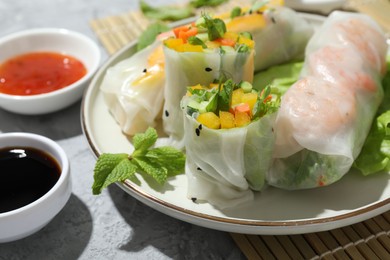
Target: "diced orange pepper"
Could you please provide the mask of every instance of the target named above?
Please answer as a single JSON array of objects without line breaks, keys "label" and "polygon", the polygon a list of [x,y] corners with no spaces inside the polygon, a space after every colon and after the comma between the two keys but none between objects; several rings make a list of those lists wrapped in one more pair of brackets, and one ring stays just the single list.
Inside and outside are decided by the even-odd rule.
[{"label": "diced orange pepper", "polygon": [[268,102],[272,100],[272,96],[270,95],[266,97],[263,101],[263,103],[264,103]]},{"label": "diced orange pepper", "polygon": [[232,39],[226,38],[220,38],[215,41],[219,42],[222,46],[227,46],[234,47],[236,43],[236,41]]},{"label": "diced orange pepper", "polygon": [[183,39],[184,42],[187,42],[188,38],[192,36],[195,36],[198,32],[197,28],[195,27],[194,27],[190,28],[191,29],[185,31],[183,30],[179,32],[178,37],[179,38]]},{"label": "diced orange pepper", "polygon": [[235,114],[235,123],[236,127],[239,127],[244,126],[250,123],[251,121],[250,116],[245,112],[240,112],[238,110]]},{"label": "diced orange pepper", "polygon": [[251,115],[251,110],[249,104],[245,103],[241,103],[243,104],[240,104],[234,107],[234,109],[235,113],[239,112],[243,113],[247,113],[250,117]]},{"label": "diced orange pepper", "polygon": [[176,38],[179,38],[179,33],[182,31],[188,31],[190,27],[190,25],[182,25],[184,26],[177,27],[173,29],[174,35],[175,33]]}]

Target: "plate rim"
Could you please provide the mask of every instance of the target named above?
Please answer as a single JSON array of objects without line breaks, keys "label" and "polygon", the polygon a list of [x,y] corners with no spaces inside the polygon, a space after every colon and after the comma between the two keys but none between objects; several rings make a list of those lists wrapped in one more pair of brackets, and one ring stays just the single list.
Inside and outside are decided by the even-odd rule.
[{"label": "plate rim", "polygon": [[[126,180],[123,184],[118,182],[116,184],[127,193],[136,199],[149,206],[167,215],[191,223],[213,229],[230,232],[265,235],[276,235],[299,234],[322,231],[328,230],[357,223],[378,215],[390,210],[390,198],[385,199],[356,209],[349,212],[329,217],[315,218],[296,220],[287,220],[267,221],[243,219],[214,216],[206,213],[198,212],[175,205],[146,192],[139,187]],[[87,121],[87,107],[94,93],[98,94],[98,82],[102,80],[105,72],[113,63],[121,61],[120,57],[130,50],[135,48],[138,40],[134,40],[124,46],[105,61],[96,73],[84,92],[81,104],[80,118],[83,134],[96,160],[101,153],[93,140]],[[324,21],[324,16],[315,14],[303,13],[298,13],[303,17],[317,21]],[[133,56],[134,52],[128,54]],[[287,233],[285,228],[289,228]]]}]

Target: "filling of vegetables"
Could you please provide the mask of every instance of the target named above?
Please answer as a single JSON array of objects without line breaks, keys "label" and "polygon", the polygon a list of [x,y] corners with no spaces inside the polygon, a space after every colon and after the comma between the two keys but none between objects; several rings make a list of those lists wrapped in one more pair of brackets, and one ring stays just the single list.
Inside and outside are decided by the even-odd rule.
[{"label": "filling of vegetables", "polygon": [[201,124],[211,129],[228,129],[236,127],[243,127],[267,114],[276,112],[279,106],[280,100],[280,96],[271,93],[271,88],[268,86],[260,92],[253,88],[252,84],[246,81],[236,84],[231,80],[227,80],[225,83],[215,84],[210,84],[210,86],[203,86],[199,85],[188,87],[186,109],[187,114],[195,118]]},{"label": "filling of vegetables", "polygon": [[213,18],[206,14],[203,14],[197,21],[191,24],[178,27],[173,29],[174,37],[169,38],[164,41],[165,46],[179,52],[199,52],[221,50],[223,53],[236,51],[241,52],[250,52],[254,47],[254,42],[250,33],[243,33],[227,32],[225,22],[218,18]]}]

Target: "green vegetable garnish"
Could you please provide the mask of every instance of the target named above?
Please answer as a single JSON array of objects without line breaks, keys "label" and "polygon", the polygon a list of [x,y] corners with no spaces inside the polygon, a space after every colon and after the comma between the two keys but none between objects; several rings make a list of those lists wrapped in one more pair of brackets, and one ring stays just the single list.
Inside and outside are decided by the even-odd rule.
[{"label": "green vegetable garnish", "polygon": [[217,110],[220,111],[229,111],[229,109],[231,105],[231,101],[232,95],[234,88],[234,82],[230,79],[223,84],[223,86],[220,82],[219,86],[218,97]]},{"label": "green vegetable garnish", "polygon": [[279,109],[280,103],[280,99],[279,95],[274,102],[267,102],[270,97],[271,93],[271,86],[266,86],[261,92],[258,99],[255,104],[252,112],[253,114],[253,119],[260,118],[269,113],[270,114],[275,112]]},{"label": "green vegetable garnish", "polygon": [[146,17],[153,19],[165,21],[169,20],[170,21],[176,21],[184,19],[190,17],[194,15],[194,10],[192,6],[188,5],[182,7],[174,6],[169,6],[153,7],[148,4],[143,0],[140,0],[139,4],[142,12]]},{"label": "green vegetable garnish", "polygon": [[203,20],[204,18],[205,25],[204,25],[207,29],[208,37],[210,41],[212,41],[222,37],[226,32],[226,26],[223,20],[222,20],[218,18],[214,18],[214,19],[207,14],[202,14]]},{"label": "green vegetable garnish", "polygon": [[233,8],[230,14],[230,18],[233,19],[236,17],[240,16],[242,12],[242,9],[240,7],[237,7]]},{"label": "green vegetable garnish", "polygon": [[168,146],[152,148],[158,137],[156,130],[152,128],[148,128],[145,133],[137,134],[133,137],[134,152],[130,155],[124,153],[114,154],[105,153],[98,157],[94,170],[94,182],[92,186],[92,191],[94,195],[100,194],[103,189],[116,182],[122,182],[128,179],[135,181],[136,179],[135,173],[145,174],[149,175],[161,185],[165,183],[168,177],[174,176],[184,172],[185,160],[185,154],[177,149]]},{"label": "green vegetable garnish", "polygon": [[201,45],[203,49],[206,49],[207,47],[206,45],[202,40],[195,36],[192,36],[188,38],[188,43],[192,44],[193,45]]},{"label": "green vegetable garnish", "polygon": [[189,2],[191,5],[197,8],[207,6],[217,6],[228,1],[229,0],[193,0]]},{"label": "green vegetable garnish", "polygon": [[169,31],[170,29],[167,25],[160,22],[155,22],[157,23],[150,24],[142,34],[140,35],[137,46],[137,51],[139,51],[143,49],[153,43],[158,35],[163,32]]}]

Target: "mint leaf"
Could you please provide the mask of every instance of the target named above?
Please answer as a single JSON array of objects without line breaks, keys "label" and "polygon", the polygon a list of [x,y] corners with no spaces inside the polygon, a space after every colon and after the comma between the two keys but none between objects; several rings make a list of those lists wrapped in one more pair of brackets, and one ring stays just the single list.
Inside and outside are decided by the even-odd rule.
[{"label": "mint leaf", "polygon": [[136,134],[133,138],[133,145],[135,149],[137,152],[141,152],[145,151],[151,147],[153,145],[154,145],[158,138],[158,135],[155,129],[150,127],[144,132],[146,133],[142,133]]},{"label": "mint leaf", "polygon": [[144,157],[142,158],[135,158],[133,159],[137,164],[142,171],[147,174],[153,177],[158,183],[163,184],[166,182],[168,175],[168,170],[157,163],[151,161]]},{"label": "mint leaf", "polygon": [[161,147],[155,148],[151,150],[146,153],[145,157],[147,157],[151,162],[156,163],[167,169],[168,173],[168,176],[173,176],[182,173],[185,166],[186,157],[185,156],[182,152],[172,147],[164,146],[166,147]]},{"label": "mint leaf", "polygon": [[164,184],[169,176],[173,176],[184,172],[185,164],[185,154],[182,152],[172,147],[160,147],[149,149],[156,141],[158,137],[155,128],[148,128],[145,133],[136,134],[133,138],[133,141],[135,149],[131,156],[124,153],[113,154],[105,153],[98,157],[94,170],[94,182],[92,186],[92,191],[94,195],[100,194],[103,189],[115,182],[122,182],[128,179],[135,181],[136,179],[135,173],[148,174],[160,184]]},{"label": "mint leaf", "polygon": [[156,23],[151,24],[147,27],[145,31],[142,32],[138,40],[137,47],[137,51],[139,51],[143,49],[152,44],[155,40],[157,36],[163,32],[169,31],[171,29],[165,24],[160,22],[156,22]]},{"label": "mint leaf", "polygon": [[[94,171],[94,182],[92,188],[94,194],[100,194],[103,189],[108,186],[110,181],[112,172],[115,172],[116,177],[118,180],[124,178],[117,172],[124,166],[121,166],[119,170],[115,168],[124,161],[128,161],[128,155],[123,153],[121,154],[102,154],[98,159],[95,166]],[[131,170],[129,174],[131,176]]]},{"label": "mint leaf", "polygon": [[165,21],[167,20],[171,21],[175,21],[184,19],[193,16],[194,12],[193,11],[193,7],[189,5],[183,7],[173,6],[169,6],[169,5],[157,7],[153,7],[148,4],[143,0],[140,0],[139,3],[142,13],[147,17],[153,19]]}]

